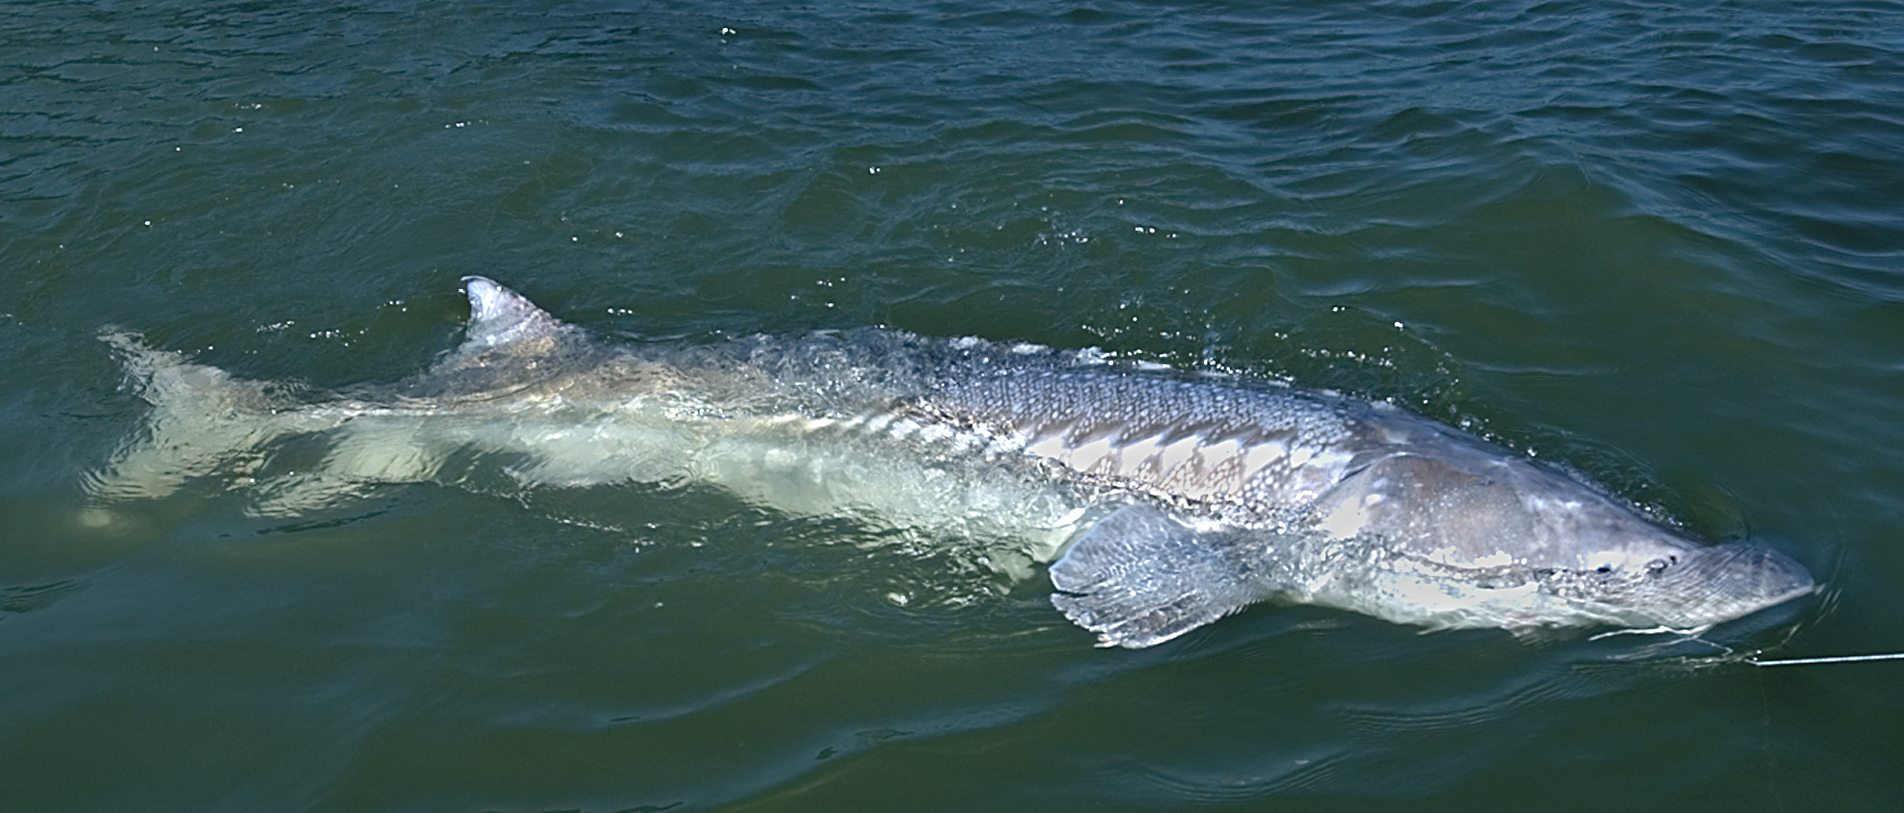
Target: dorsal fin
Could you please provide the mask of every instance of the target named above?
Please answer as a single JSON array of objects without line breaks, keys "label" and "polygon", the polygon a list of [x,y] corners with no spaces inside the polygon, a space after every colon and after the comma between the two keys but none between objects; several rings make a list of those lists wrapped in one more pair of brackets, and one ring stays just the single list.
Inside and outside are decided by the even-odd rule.
[{"label": "dorsal fin", "polygon": [[521,342],[552,337],[565,329],[565,325],[521,295],[485,277],[468,276],[463,278],[471,310],[467,330],[467,339],[460,349],[464,351],[481,351]]}]

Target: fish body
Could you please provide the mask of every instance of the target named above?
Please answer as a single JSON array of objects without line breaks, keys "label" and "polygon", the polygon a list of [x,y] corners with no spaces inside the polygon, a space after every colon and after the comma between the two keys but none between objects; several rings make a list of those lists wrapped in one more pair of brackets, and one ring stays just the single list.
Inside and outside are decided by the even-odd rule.
[{"label": "fish body", "polygon": [[[1593,626],[1692,629],[1730,620],[1814,591],[1810,573],[1786,556],[1754,544],[1701,545],[1571,476],[1396,407],[1269,382],[1208,376],[1032,346],[865,330],[694,346],[626,346],[600,342],[491,280],[466,278],[472,314],[464,343],[428,371],[408,381],[311,399],[150,348],[128,333],[107,332],[152,411],[145,427],[88,480],[103,501],[164,497],[191,479],[221,476],[252,491],[258,513],[293,516],[318,511],[388,483],[457,481],[448,470],[478,460],[502,460],[509,474],[531,489],[630,482],[707,484],[766,508],[797,515],[843,516],[868,525],[982,544],[1002,569],[1048,563],[1055,607],[1110,646],[1153,646],[1262,600],[1320,604],[1430,628]],[[323,459],[296,472],[253,477],[290,438],[321,438]]]}]

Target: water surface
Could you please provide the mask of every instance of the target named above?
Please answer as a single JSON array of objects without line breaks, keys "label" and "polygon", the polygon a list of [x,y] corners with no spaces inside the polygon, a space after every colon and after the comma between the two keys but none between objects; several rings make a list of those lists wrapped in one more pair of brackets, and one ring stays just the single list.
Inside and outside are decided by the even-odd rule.
[{"label": "water surface", "polygon": [[1151,651],[1102,651],[1049,607],[1041,581],[999,586],[927,546],[865,547],[856,528],[762,512],[715,492],[636,485],[516,494],[409,485],[297,522],[248,516],[245,496],[202,483],[104,528],[88,525],[83,480],[145,414],[96,332],[113,324],[247,376],[329,387],[405,376],[454,343],[465,311],[455,279],[486,273],[599,333],[642,342],[873,325],[1074,347],[1387,399],[1583,473],[1698,537],[1766,543],[1803,560],[1829,592],[1730,643],[1787,657],[1903,648],[1904,463],[1904,5],[1889,3],[1442,2],[728,5],[533,1],[481,4],[30,2],[0,13],[0,534],[0,794],[15,810],[1361,809],[1593,808],[1882,809],[1904,796],[1900,666],[1757,668],[1645,639],[1432,634],[1319,608],[1259,607]]}]

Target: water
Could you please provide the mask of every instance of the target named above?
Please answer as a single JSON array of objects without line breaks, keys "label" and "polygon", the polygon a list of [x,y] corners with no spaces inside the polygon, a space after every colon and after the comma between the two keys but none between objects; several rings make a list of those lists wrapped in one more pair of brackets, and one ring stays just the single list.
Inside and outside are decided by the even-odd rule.
[{"label": "water", "polygon": [[406,486],[297,522],[247,516],[244,497],[204,485],[145,508],[132,526],[89,528],[81,482],[144,414],[96,332],[115,324],[245,375],[327,387],[407,375],[454,342],[464,311],[455,278],[491,274],[591,330],[639,341],[871,325],[1078,347],[1385,398],[1578,470],[1706,539],[1750,538],[1797,556],[1829,583],[1828,594],[1733,641],[1783,657],[1902,649],[1904,381],[1904,4],[1568,3],[1189,4],[741,6],[529,1],[514,4],[20,2],[0,14],[0,511],[0,797],[17,810],[1263,809],[1563,807],[1889,809],[1903,793],[1904,709],[1894,663],[1759,669],[1646,639],[1433,634],[1325,609],[1259,607],[1151,651],[1100,651],[1049,607],[1040,580],[998,585],[927,545],[865,546],[861,528],[762,512],[717,493],[636,485],[509,495]]}]

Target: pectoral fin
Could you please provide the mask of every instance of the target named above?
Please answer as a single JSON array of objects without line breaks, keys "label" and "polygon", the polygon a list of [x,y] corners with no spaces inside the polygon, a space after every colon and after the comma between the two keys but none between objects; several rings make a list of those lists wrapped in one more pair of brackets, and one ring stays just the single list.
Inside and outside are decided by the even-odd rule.
[{"label": "pectoral fin", "polygon": [[1239,530],[1199,531],[1150,506],[1129,505],[1104,518],[1078,538],[1064,556],[1050,566],[1054,605],[1076,624],[1098,634],[1101,645],[1140,649],[1166,641],[1243,608],[1267,594],[1251,575],[1249,550]]}]

